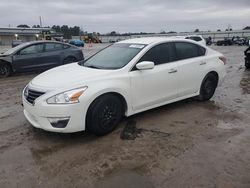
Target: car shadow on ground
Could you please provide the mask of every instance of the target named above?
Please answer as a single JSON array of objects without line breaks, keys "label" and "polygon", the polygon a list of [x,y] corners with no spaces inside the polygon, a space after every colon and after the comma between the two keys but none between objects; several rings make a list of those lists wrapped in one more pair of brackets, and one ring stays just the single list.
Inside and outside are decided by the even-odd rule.
[{"label": "car shadow on ground", "polygon": [[[192,98],[188,99],[169,104],[156,108],[149,110],[133,115],[129,117],[124,117],[117,127],[113,132],[115,134],[121,135],[120,134],[126,126],[130,126],[135,132],[139,130],[135,129],[137,128],[133,128],[138,120],[150,116],[154,117],[153,116],[157,114],[161,114],[163,113],[167,114],[171,111],[174,111],[183,108],[192,108],[196,106],[201,106],[205,108],[210,110],[219,109],[219,108],[215,103],[214,101],[199,102],[195,99]],[[84,131],[73,133],[58,133],[45,131],[37,128],[32,127],[32,125],[28,124],[30,125],[29,129],[30,131],[33,135],[34,139],[41,141],[43,140],[55,142],[74,143],[83,142],[87,143],[102,137],[100,137],[96,136],[88,131]],[[110,134],[102,136],[103,137],[110,137],[108,136],[113,134],[111,132]],[[135,124],[133,125],[131,127],[131,124]]]}]

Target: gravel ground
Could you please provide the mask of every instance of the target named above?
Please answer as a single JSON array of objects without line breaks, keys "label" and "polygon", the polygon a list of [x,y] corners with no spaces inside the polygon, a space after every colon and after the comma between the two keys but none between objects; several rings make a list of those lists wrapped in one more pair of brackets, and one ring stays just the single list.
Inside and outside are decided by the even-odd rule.
[{"label": "gravel ground", "polygon": [[[215,188],[250,188],[250,152],[249,148],[250,138],[250,71],[246,71],[243,65],[243,52],[246,47],[221,47],[213,46],[212,48],[224,53],[228,60],[227,67],[227,75],[224,83],[217,88],[215,95],[209,102],[199,102],[189,99],[144,112],[123,120],[115,131],[103,137],[97,137],[84,132],[69,134],[50,133],[34,128],[26,121],[22,112],[21,99],[21,92],[24,87],[36,74],[21,74],[0,80],[0,187],[86,187],[90,188],[95,187],[144,187],[161,187],[180,188],[187,187],[194,188],[198,187]],[[87,46],[83,51],[86,57],[103,48],[104,44],[95,45],[91,48]],[[129,137],[124,131],[130,131]]]}]

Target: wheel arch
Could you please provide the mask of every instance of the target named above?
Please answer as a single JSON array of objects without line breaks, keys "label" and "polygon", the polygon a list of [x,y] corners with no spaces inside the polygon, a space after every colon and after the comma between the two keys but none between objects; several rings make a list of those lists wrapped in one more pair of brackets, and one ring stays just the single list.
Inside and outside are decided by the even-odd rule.
[{"label": "wheel arch", "polygon": [[88,105],[86,113],[87,111],[88,113],[88,109],[89,110],[92,103],[97,99],[105,95],[114,95],[118,97],[121,101],[123,106],[124,114],[126,116],[128,112],[128,103],[125,96],[119,92],[115,91],[108,91],[100,93],[97,96],[93,97]]},{"label": "wheel arch", "polygon": [[217,80],[216,87],[218,85],[219,79],[219,74],[215,71],[211,71],[207,73],[205,77],[206,77],[210,74],[214,75],[216,78],[216,82]]},{"label": "wheel arch", "polygon": [[65,56],[62,60],[62,64],[68,64],[64,62],[66,61],[65,60],[69,59],[67,58],[72,58],[77,61],[78,61],[78,59],[75,55],[69,54],[65,55]]},{"label": "wheel arch", "polygon": [[11,62],[9,62],[5,60],[0,59],[0,66],[2,64],[6,64],[10,67],[12,72],[14,72],[14,70],[12,66]]},{"label": "wheel arch", "polygon": [[209,70],[206,74],[204,74],[203,78],[200,84],[200,86],[201,86],[203,82],[206,78],[207,76],[211,74],[215,75],[215,76],[217,80],[217,85],[219,81],[219,73],[218,75],[217,71],[213,70]]},{"label": "wheel arch", "polygon": [[200,90],[203,83],[207,77],[208,75],[212,74],[216,77],[217,81],[216,86],[217,88],[219,81],[219,74],[214,70],[210,70],[210,71],[206,73],[202,80],[200,84],[199,90],[199,94],[200,94]]}]

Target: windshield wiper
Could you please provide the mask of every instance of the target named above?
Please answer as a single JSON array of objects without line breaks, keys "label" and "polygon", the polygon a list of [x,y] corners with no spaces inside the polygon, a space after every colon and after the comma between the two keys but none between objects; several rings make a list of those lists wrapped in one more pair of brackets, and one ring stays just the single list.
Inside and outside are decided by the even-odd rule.
[{"label": "windshield wiper", "polygon": [[84,64],[83,66],[90,68],[100,69],[102,68],[92,65],[88,65]]}]

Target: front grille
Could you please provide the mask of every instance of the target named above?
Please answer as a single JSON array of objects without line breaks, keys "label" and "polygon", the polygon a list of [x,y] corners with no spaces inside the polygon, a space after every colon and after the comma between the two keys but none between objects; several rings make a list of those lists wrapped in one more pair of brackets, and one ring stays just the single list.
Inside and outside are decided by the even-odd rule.
[{"label": "front grille", "polygon": [[28,94],[26,98],[26,99],[29,103],[34,104],[34,101],[39,97],[44,94],[45,94],[45,92],[41,92],[29,89],[28,90]]}]

